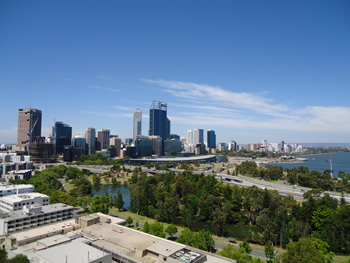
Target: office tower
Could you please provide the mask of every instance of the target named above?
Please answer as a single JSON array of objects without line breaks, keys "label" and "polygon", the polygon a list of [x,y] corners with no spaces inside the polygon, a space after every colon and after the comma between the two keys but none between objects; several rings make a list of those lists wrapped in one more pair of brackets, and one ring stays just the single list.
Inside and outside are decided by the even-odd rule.
[{"label": "office tower", "polygon": [[229,142],[228,150],[231,151],[237,151],[237,143],[233,140],[231,140],[230,144]]},{"label": "office tower", "polygon": [[216,148],[216,135],[214,130],[209,129],[207,132],[207,147],[211,149]]},{"label": "office tower", "polygon": [[199,144],[205,143],[204,142],[204,134],[203,129],[194,129],[193,132],[193,143],[194,145]]},{"label": "office tower", "polygon": [[125,144],[129,145],[133,145],[131,144],[135,143],[133,139],[134,138],[126,138],[125,140]]},{"label": "office tower", "polygon": [[[19,146],[23,146],[27,144],[29,142],[34,142],[36,137],[41,137],[42,110],[41,112],[41,110],[29,108],[30,109],[19,109],[18,112],[18,128],[17,145]],[[30,131],[31,135],[29,136]]]},{"label": "office tower", "polygon": [[267,140],[262,140],[262,147],[268,148],[267,147]]},{"label": "office tower", "polygon": [[72,133],[72,127],[62,122],[55,122],[55,124],[53,128],[52,129],[52,138],[54,145],[54,154],[63,154],[64,148],[64,146],[69,146],[71,145]]},{"label": "office tower", "polygon": [[163,154],[163,141],[161,137],[159,136],[147,136],[149,137],[147,138],[152,140],[153,154],[160,156],[164,155]]},{"label": "office tower", "polygon": [[106,149],[110,148],[109,147],[110,139],[110,130],[106,129],[100,129],[102,130],[98,130],[97,135],[97,139],[99,146],[99,150]]},{"label": "office tower", "polygon": [[180,140],[180,136],[176,134],[171,134],[170,137],[170,139]]},{"label": "office tower", "polygon": [[170,139],[171,127],[171,122],[168,117],[167,119],[166,134],[166,139]]},{"label": "office tower", "polygon": [[284,151],[285,147],[285,142],[283,141],[281,141],[281,151]]},{"label": "office tower", "polygon": [[110,147],[115,147],[116,151],[116,156],[120,156],[121,144],[121,139],[117,137],[114,137],[110,138]]},{"label": "office tower", "polygon": [[73,137],[72,142],[72,146],[76,148],[84,148],[85,150],[86,144],[86,139],[80,135],[77,135]]},{"label": "office tower", "polygon": [[139,137],[142,133],[142,112],[139,107],[137,107],[134,113],[133,118],[133,140],[135,141],[137,137],[138,135]]},{"label": "office tower", "polygon": [[87,128],[85,134],[86,141],[88,148],[88,154],[95,154],[95,143],[96,133],[95,128],[89,127],[91,128]]},{"label": "office tower", "polygon": [[167,135],[167,103],[162,102],[158,101],[153,101],[150,110],[149,134],[150,136],[154,135],[158,135],[159,136],[164,140],[166,139]]},{"label": "office tower", "polygon": [[189,144],[193,144],[193,130],[189,130],[187,133],[187,143]]}]

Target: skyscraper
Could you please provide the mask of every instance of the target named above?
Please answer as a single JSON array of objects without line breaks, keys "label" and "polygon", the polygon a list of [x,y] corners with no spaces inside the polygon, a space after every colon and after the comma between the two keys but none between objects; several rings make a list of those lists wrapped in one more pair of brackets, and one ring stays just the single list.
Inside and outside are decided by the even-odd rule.
[{"label": "skyscraper", "polygon": [[215,150],[216,146],[216,135],[214,130],[209,129],[207,132],[207,147],[211,149],[214,148]]},{"label": "skyscraper", "polygon": [[52,138],[54,145],[54,154],[63,154],[64,148],[64,146],[69,146],[71,145],[72,133],[72,127],[62,122],[55,122],[55,124],[53,128],[52,129]]},{"label": "skyscraper", "polygon": [[139,107],[137,107],[134,113],[133,118],[133,140],[136,141],[137,136],[141,135],[142,133],[142,112]]},{"label": "skyscraper", "polygon": [[[29,108],[30,109],[19,109],[18,112],[18,128],[17,145],[19,146],[23,146],[27,144],[29,142],[34,142],[36,137],[41,137],[41,132],[42,114],[41,110]],[[33,130],[29,139],[29,133],[30,133],[33,128]]]},{"label": "skyscraper", "polygon": [[167,137],[167,103],[162,102],[158,101],[153,101],[150,110],[149,134],[150,135],[157,135],[161,137],[164,141]]},{"label": "skyscraper", "polygon": [[95,154],[95,143],[96,133],[95,128],[89,127],[91,128],[87,128],[85,134],[86,142],[88,146],[88,154]]},{"label": "skyscraper", "polygon": [[110,130],[106,129],[100,129],[102,130],[98,130],[97,136],[97,140],[100,146],[100,150],[104,149],[108,149],[110,144]]},{"label": "skyscraper", "polygon": [[199,144],[205,143],[204,142],[204,134],[203,129],[194,129],[193,132],[193,143],[194,145]]},{"label": "skyscraper", "polygon": [[189,130],[187,133],[187,143],[189,144],[193,144],[193,130]]}]

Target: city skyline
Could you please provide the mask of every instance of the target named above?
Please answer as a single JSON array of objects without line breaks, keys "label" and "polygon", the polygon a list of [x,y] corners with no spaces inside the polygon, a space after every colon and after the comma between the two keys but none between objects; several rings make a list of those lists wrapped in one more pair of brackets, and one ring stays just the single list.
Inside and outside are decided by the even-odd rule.
[{"label": "city skyline", "polygon": [[101,5],[90,1],[65,1],[49,4],[41,0],[35,4],[7,1],[0,3],[0,25],[2,58],[0,62],[0,84],[3,100],[1,106],[0,143],[17,143],[18,108],[33,108],[42,110],[42,136],[48,136],[56,120],[71,125],[74,134],[84,135],[87,127],[93,127],[97,130],[106,127],[123,139],[133,137],[133,112],[138,105],[143,112],[142,134],[148,134],[149,106],[153,100],[166,101],[168,108],[168,116],[171,121],[171,132],[187,138],[187,131],[191,129],[215,130],[217,143],[235,141],[240,144],[251,142],[257,143],[264,139],[276,142],[283,141],[296,143],[311,142],[350,142],[350,108],[348,103],[350,78],[350,21],[347,14],[350,10],[350,3],[346,1],[325,2],[315,1],[296,1],[292,3],[276,1],[265,2],[253,1],[248,3],[235,1],[218,4],[210,1],[196,2],[164,2],[155,1],[130,3],[126,2],[108,1]]}]

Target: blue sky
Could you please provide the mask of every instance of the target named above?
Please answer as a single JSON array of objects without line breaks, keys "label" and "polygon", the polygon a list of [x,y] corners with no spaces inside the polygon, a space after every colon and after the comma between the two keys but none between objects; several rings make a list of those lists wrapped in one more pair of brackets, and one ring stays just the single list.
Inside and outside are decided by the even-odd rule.
[{"label": "blue sky", "polygon": [[288,142],[350,142],[350,1],[246,1],[240,0],[198,1],[125,1],[94,1],[86,0],[34,1],[0,0],[0,94],[1,102],[0,143],[16,143],[18,108],[34,107],[43,110],[43,135],[48,135],[55,120],[65,122],[73,127],[73,134],[84,134],[86,127],[107,128],[122,138],[132,137],[132,112],[139,105],[143,112],[143,133],[147,135],[149,108],[153,100],[168,102],[168,115],[172,122],[172,132],[186,137],[187,130],[196,128],[215,129],[218,142],[227,142],[233,139],[239,143],[258,142],[266,138],[269,142],[284,140]]}]

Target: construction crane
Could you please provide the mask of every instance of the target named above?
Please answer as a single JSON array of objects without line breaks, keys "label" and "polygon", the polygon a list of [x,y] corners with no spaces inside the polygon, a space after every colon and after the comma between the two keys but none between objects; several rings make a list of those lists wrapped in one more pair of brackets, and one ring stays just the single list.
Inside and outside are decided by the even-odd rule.
[{"label": "construction crane", "polygon": [[28,134],[29,138],[28,143],[28,154],[30,157],[30,149],[32,137],[32,133],[37,123],[39,118],[37,118],[34,123],[31,129]]}]

